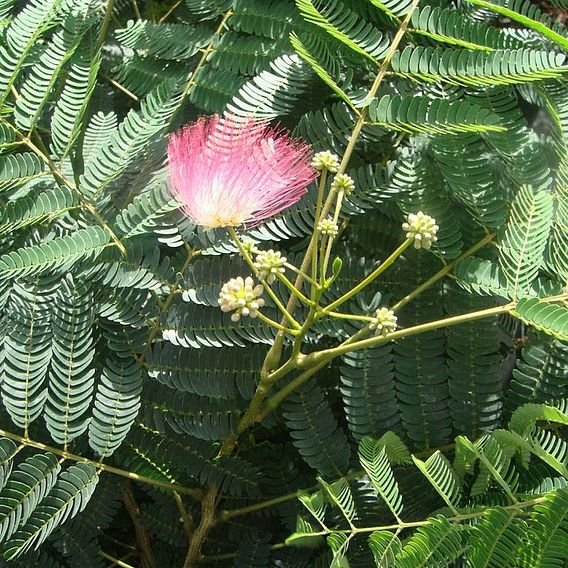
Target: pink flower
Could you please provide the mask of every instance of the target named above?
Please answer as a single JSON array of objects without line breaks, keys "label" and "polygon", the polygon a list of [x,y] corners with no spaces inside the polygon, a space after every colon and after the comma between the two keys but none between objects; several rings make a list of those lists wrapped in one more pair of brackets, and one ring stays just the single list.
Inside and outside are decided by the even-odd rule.
[{"label": "pink flower", "polygon": [[241,121],[231,117],[212,116],[201,118],[194,124],[185,127],[170,136],[168,147],[170,178],[174,192],[183,205],[183,210],[192,222],[207,228],[245,225],[253,226],[293,205],[306,193],[308,184],[315,179],[317,173],[310,164],[310,151],[308,146],[292,139],[286,132],[268,126],[265,122]]}]

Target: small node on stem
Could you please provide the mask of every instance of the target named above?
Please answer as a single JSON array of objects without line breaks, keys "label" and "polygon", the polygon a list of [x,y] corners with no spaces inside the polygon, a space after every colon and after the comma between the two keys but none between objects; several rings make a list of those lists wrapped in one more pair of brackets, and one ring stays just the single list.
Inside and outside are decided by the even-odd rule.
[{"label": "small node on stem", "polygon": [[303,361],[306,357],[307,356],[301,353],[299,353],[295,355],[293,362],[296,367],[300,367],[301,369]]},{"label": "small node on stem", "polygon": [[319,171],[328,171],[332,173],[336,173],[338,171],[340,164],[338,156],[329,151],[322,151],[315,154],[311,164],[313,168]]},{"label": "small node on stem", "polygon": [[355,188],[355,183],[353,179],[348,175],[343,173],[335,176],[332,182],[331,186],[331,190],[339,193],[341,192],[346,195],[350,195]]},{"label": "small node on stem", "polygon": [[231,279],[223,285],[219,296],[218,303],[223,312],[235,311],[231,316],[231,320],[235,322],[239,321],[242,315],[254,318],[258,316],[258,310],[264,306],[264,300],[260,297],[264,290],[263,286],[259,284],[255,286],[252,277],[245,278],[240,277]]},{"label": "small node on stem", "polygon": [[407,216],[407,221],[402,226],[403,230],[407,231],[406,236],[409,239],[413,239],[415,248],[418,249],[423,248],[427,250],[430,249],[432,243],[438,240],[436,235],[439,228],[433,217],[426,215],[420,210],[417,214],[411,213]]},{"label": "small node on stem", "polygon": [[384,307],[382,307],[376,310],[374,318],[369,324],[369,329],[375,332],[375,335],[380,336],[386,336],[397,329],[397,317],[391,309]]},{"label": "small node on stem", "polygon": [[256,254],[260,252],[256,245],[254,241],[247,237],[245,237],[241,239],[241,244],[243,249],[249,256],[253,254]]},{"label": "small node on stem", "polygon": [[272,284],[275,280],[278,274],[283,274],[285,271],[285,266],[287,259],[278,251],[270,250],[266,251],[259,251],[254,262],[254,267],[257,269],[259,278],[269,284]]}]

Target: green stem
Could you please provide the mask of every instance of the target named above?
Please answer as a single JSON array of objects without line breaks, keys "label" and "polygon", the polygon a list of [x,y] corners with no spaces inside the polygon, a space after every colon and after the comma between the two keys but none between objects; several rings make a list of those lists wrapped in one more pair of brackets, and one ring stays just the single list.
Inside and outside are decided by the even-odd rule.
[{"label": "green stem", "polygon": [[299,269],[293,265],[287,262],[283,264],[287,268],[291,270],[302,277],[305,281],[309,282],[310,284],[314,286],[319,287],[319,283],[313,279],[305,273],[300,271],[300,269]]},{"label": "green stem", "polygon": [[[323,202],[323,198],[327,176],[327,170],[324,169],[321,174],[318,186],[318,190],[314,220],[314,232],[311,238],[317,243],[319,236],[318,226],[320,221]],[[317,272],[317,246],[316,246],[312,255],[311,277],[313,281],[318,281]],[[317,287],[317,285],[312,284],[312,297]]]},{"label": "green stem", "polygon": [[193,524],[191,519],[186,508],[182,498],[181,498],[180,494],[174,491],[173,496],[181,516],[187,536],[191,538],[193,531]]},{"label": "green stem", "polygon": [[291,360],[297,361],[301,356],[301,349],[304,337],[316,318],[318,311],[317,307],[321,298],[322,290],[323,289],[319,288],[313,292],[313,302],[306,318],[294,342]]},{"label": "green stem", "polygon": [[104,16],[99,32],[95,49],[95,52],[98,52],[104,44],[112,16],[115,0],[108,0],[105,10]]},{"label": "green stem", "polygon": [[[220,521],[225,521],[235,517],[240,516],[292,500],[297,498],[299,490],[286,494],[237,509],[227,510],[220,513]],[[453,451],[456,444],[449,444],[416,452],[412,455],[421,459],[427,458],[438,451],[443,453]],[[348,481],[358,479],[366,475],[365,470],[360,469],[352,472],[336,480],[343,479]],[[319,486],[315,485],[302,491],[310,493],[317,490]]]},{"label": "green stem", "polygon": [[490,233],[457,258],[447,264],[439,271],[423,283],[412,292],[407,295],[390,308],[394,311],[398,310],[412,300],[453,269],[457,263],[467,258],[472,255],[494,239],[496,233]]},{"label": "green stem", "polygon": [[337,312],[331,311],[326,311],[325,314],[322,310],[318,315],[325,316],[323,315],[333,317],[339,319],[346,319],[350,320],[359,321],[372,322],[374,318],[370,316],[351,314]]},{"label": "green stem", "polygon": [[99,551],[99,556],[113,563],[113,565],[117,566],[121,568],[135,568],[134,566],[129,564],[106,553],[102,551]]},{"label": "green stem", "polygon": [[294,287],[293,283],[285,276],[283,274],[279,273],[277,276],[280,281],[289,289],[291,293],[297,296],[300,301],[309,307],[314,305],[313,301],[306,297],[304,294]]},{"label": "green stem", "polygon": [[[327,275],[327,269],[331,255],[332,247],[336,237],[328,236],[327,241],[325,253],[322,264],[320,277],[322,283],[325,282]],[[345,192],[342,190],[337,193],[336,197],[335,208],[333,217],[333,221],[337,226]]]},{"label": "green stem", "polygon": [[323,309],[323,313],[327,314],[329,312],[333,310],[358,293],[371,283],[387,269],[391,266],[394,262],[408,247],[412,241],[411,239],[406,239],[393,253],[370,274],[352,289]]},{"label": "green stem", "polygon": [[[405,529],[418,528],[430,524],[431,519],[421,520],[422,521],[401,522],[393,524],[370,527],[359,527],[352,529],[330,529],[306,534],[306,537],[326,536],[332,533],[339,533],[351,536],[357,534],[364,534],[372,532],[391,531],[398,533]],[[533,499],[503,506],[503,509],[511,511],[521,511],[525,509],[531,508],[547,501],[548,496],[540,496]],[[451,524],[459,523],[483,517],[487,514],[487,509],[482,510],[470,513],[458,514],[452,517],[447,517],[448,522]],[[210,563],[222,560],[227,560],[236,557],[237,553],[234,552],[211,556],[201,558],[203,563]],[[233,517],[260,509],[243,508],[238,510],[224,512],[222,516],[223,520],[229,519]],[[277,504],[296,497],[295,493],[284,496],[286,498],[278,498],[264,502],[269,506],[273,504]],[[276,543],[271,546],[271,550],[275,550],[291,546],[285,543]]]},{"label": "green stem", "polygon": [[[368,95],[369,100],[375,97],[387,73],[388,67],[404,36],[413,13],[419,4],[419,0],[413,0],[409,10],[396,33],[370,89]],[[368,107],[364,107],[361,112],[349,137],[348,143],[343,155],[337,174],[345,173],[348,164],[365,123],[368,112]],[[265,359],[262,370],[266,371],[271,365],[277,365],[280,359],[284,340],[284,334],[279,332]],[[301,264],[300,271],[305,273],[310,265],[312,255],[317,242],[313,234]],[[326,217],[333,204],[335,195],[330,193],[324,203],[321,213],[321,217]],[[293,315],[297,300],[296,296],[291,296],[286,307],[289,312]],[[295,288],[300,289],[305,278],[299,274],[294,284]]]},{"label": "green stem", "polygon": [[299,332],[298,330],[294,330],[287,328],[283,326],[279,323],[266,316],[260,312],[257,312],[257,317],[269,325],[283,332],[296,336]]},{"label": "green stem", "polygon": [[[237,246],[241,255],[245,260],[254,274],[258,277],[258,272],[248,252],[243,245],[238,236],[234,228],[235,227],[226,227],[229,234]],[[296,321],[269,286],[265,284],[264,288],[277,307],[292,326],[296,329],[300,329],[301,325]],[[282,329],[287,329],[283,326],[282,324]]]},{"label": "green stem", "polygon": [[347,340],[337,347],[312,353],[305,356],[300,360],[296,361],[297,367],[307,369],[277,392],[267,399],[261,414],[260,420],[263,420],[273,411],[291,394],[305,383],[318,371],[338,356],[345,353],[377,346],[390,341],[426,332],[504,313],[509,312],[515,307],[513,303],[506,305],[430,322],[394,332],[386,336],[379,336],[351,343]]},{"label": "green stem", "polygon": [[345,342],[337,347],[313,353],[305,357],[300,366],[303,367],[308,367],[322,359],[334,358],[345,353],[357,350],[371,348],[384,343],[410,336],[460,324],[509,312],[514,309],[516,303],[510,303],[505,305],[463,314],[455,316],[421,324],[411,327],[392,332],[386,336],[378,336],[350,343]]},{"label": "green stem", "polygon": [[322,368],[328,364],[333,358],[331,355],[326,358],[320,358],[316,363],[287,384],[283,388],[267,399],[259,415],[258,421],[261,422],[269,415],[291,394],[305,383]]},{"label": "green stem", "polygon": [[[401,530],[409,528],[415,528],[430,524],[431,520],[427,519],[420,521],[402,522],[389,525],[385,525],[370,527],[357,527],[353,529],[333,529],[306,534],[305,537],[325,536],[331,533],[352,534],[358,534],[379,531],[384,531]],[[542,496],[526,501],[518,502],[508,506],[504,506],[503,509],[510,510],[522,510],[546,502],[549,496]],[[470,513],[458,514],[451,517],[447,517],[448,522],[452,524],[470,520],[482,517],[488,513],[486,508],[482,510]]]}]

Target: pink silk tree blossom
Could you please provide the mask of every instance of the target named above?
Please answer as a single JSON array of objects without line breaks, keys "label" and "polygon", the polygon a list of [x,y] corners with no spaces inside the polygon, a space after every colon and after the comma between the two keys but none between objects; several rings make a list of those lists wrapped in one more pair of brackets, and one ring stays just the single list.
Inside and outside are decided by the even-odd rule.
[{"label": "pink silk tree blossom", "polygon": [[293,205],[306,193],[308,184],[315,179],[317,173],[310,164],[310,150],[308,146],[291,138],[286,132],[268,126],[265,122],[241,121],[231,117],[210,116],[201,118],[194,124],[184,127],[170,136],[168,147],[170,179],[173,192],[182,204],[184,212],[191,221],[206,228],[246,226],[251,227]]}]

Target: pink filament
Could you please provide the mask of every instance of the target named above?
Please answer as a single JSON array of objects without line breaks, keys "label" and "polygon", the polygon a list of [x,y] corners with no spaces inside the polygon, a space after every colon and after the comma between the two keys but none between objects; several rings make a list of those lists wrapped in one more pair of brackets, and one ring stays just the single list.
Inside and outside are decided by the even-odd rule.
[{"label": "pink filament", "polygon": [[169,136],[168,155],[171,184],[176,195],[183,205],[184,212],[192,222],[207,228],[242,225],[254,226],[294,204],[306,193],[308,184],[316,178],[316,172],[310,164],[310,150],[308,146],[292,139],[286,132],[267,126],[266,122],[240,121],[231,117],[210,116],[201,118],[194,124],[185,127]]}]

